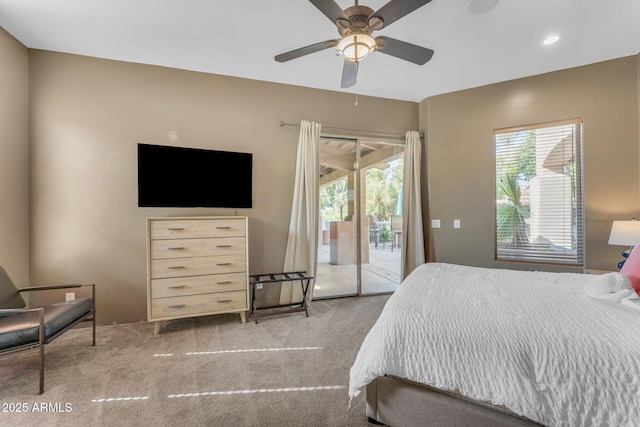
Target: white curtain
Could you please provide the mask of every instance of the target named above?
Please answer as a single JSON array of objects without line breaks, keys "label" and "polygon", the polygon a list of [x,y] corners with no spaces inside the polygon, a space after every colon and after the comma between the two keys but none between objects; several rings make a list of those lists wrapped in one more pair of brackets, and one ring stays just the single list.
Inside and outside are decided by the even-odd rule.
[{"label": "white curtain", "polygon": [[[319,211],[319,192],[318,188],[319,172],[319,146],[321,125],[316,123],[302,120],[301,123],[297,151],[296,172],[288,238],[283,271],[287,272],[296,271],[304,271],[315,277],[317,258]],[[280,304],[288,304],[302,301],[302,292],[299,282],[283,283],[280,298]],[[315,280],[311,280],[307,294],[307,300],[311,301]]]},{"label": "white curtain", "polygon": [[403,228],[402,232],[403,240],[403,279],[406,277],[418,266],[425,263],[425,253],[422,214],[421,181],[420,173],[421,169],[421,143],[419,133],[415,131],[408,131],[406,135],[404,162],[403,189]]}]

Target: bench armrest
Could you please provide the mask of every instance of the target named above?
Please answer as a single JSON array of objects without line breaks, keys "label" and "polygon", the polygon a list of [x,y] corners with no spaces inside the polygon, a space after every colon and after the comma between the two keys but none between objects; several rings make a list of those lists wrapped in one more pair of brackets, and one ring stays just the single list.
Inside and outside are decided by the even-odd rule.
[{"label": "bench armrest", "polygon": [[40,317],[42,317],[43,319],[44,313],[44,309],[41,307],[35,307],[37,308],[33,308],[11,309],[0,309],[0,318],[2,317],[22,314],[28,312],[40,312]]},{"label": "bench armrest", "polygon": [[78,284],[69,284],[67,285],[58,285],[40,286],[36,286],[21,288],[17,290],[20,292],[28,292],[35,291],[50,290],[63,289],[78,288],[86,285]]},{"label": "bench armrest", "polygon": [[24,309],[0,309],[0,317],[2,317],[8,315],[13,315],[20,314],[24,312]]},{"label": "bench armrest", "polygon": [[91,297],[95,302],[95,284],[69,284],[65,285],[38,286],[28,287],[18,289],[19,292],[26,292],[39,291],[50,290],[69,289],[85,287],[91,287]]},{"label": "bench armrest", "polygon": [[92,294],[95,295],[95,284],[68,284],[64,285],[58,285],[38,286],[34,286],[22,288],[18,289],[19,292],[25,292],[40,291],[49,290],[68,289],[84,287],[88,286],[93,288],[92,290]]}]

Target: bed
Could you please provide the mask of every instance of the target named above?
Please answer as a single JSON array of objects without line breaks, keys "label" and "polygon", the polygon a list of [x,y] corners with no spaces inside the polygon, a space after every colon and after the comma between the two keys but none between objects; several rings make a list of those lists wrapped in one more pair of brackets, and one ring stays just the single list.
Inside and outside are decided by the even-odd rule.
[{"label": "bed", "polygon": [[637,426],[640,419],[640,300],[626,277],[618,272],[601,275],[518,271],[472,267],[439,263],[427,263],[413,271],[388,301],[379,318],[365,338],[350,372],[349,394],[352,399],[367,387],[367,414],[371,421],[394,426],[425,425],[478,425]]}]

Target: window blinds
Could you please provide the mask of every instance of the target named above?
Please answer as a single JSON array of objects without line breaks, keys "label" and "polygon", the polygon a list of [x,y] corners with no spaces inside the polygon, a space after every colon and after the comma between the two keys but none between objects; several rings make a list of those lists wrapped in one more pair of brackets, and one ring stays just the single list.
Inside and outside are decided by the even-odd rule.
[{"label": "window blinds", "polygon": [[582,121],[577,119],[560,122],[498,130],[494,131],[496,170],[496,260],[502,260],[575,265],[583,265],[583,224],[581,154]]}]

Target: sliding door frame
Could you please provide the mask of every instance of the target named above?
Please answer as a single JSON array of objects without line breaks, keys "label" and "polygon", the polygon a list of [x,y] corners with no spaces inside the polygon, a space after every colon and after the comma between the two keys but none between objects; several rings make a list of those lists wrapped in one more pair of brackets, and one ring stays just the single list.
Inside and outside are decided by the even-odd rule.
[{"label": "sliding door frame", "polygon": [[[384,146],[390,146],[405,147],[405,143],[403,139],[388,137],[382,138],[360,137],[347,136],[343,135],[321,134],[320,141],[336,141],[336,140],[355,143],[354,194],[354,215],[356,219],[356,253],[356,294],[342,294],[334,296],[327,296],[316,298],[312,295],[312,299],[328,299],[335,298],[383,295],[393,293],[389,292],[368,293],[363,295],[362,290],[362,213],[362,198],[365,196],[362,194],[361,159],[361,146],[364,142]],[[318,210],[317,214],[319,217],[320,213]],[[319,203],[317,208],[320,209]]]}]

